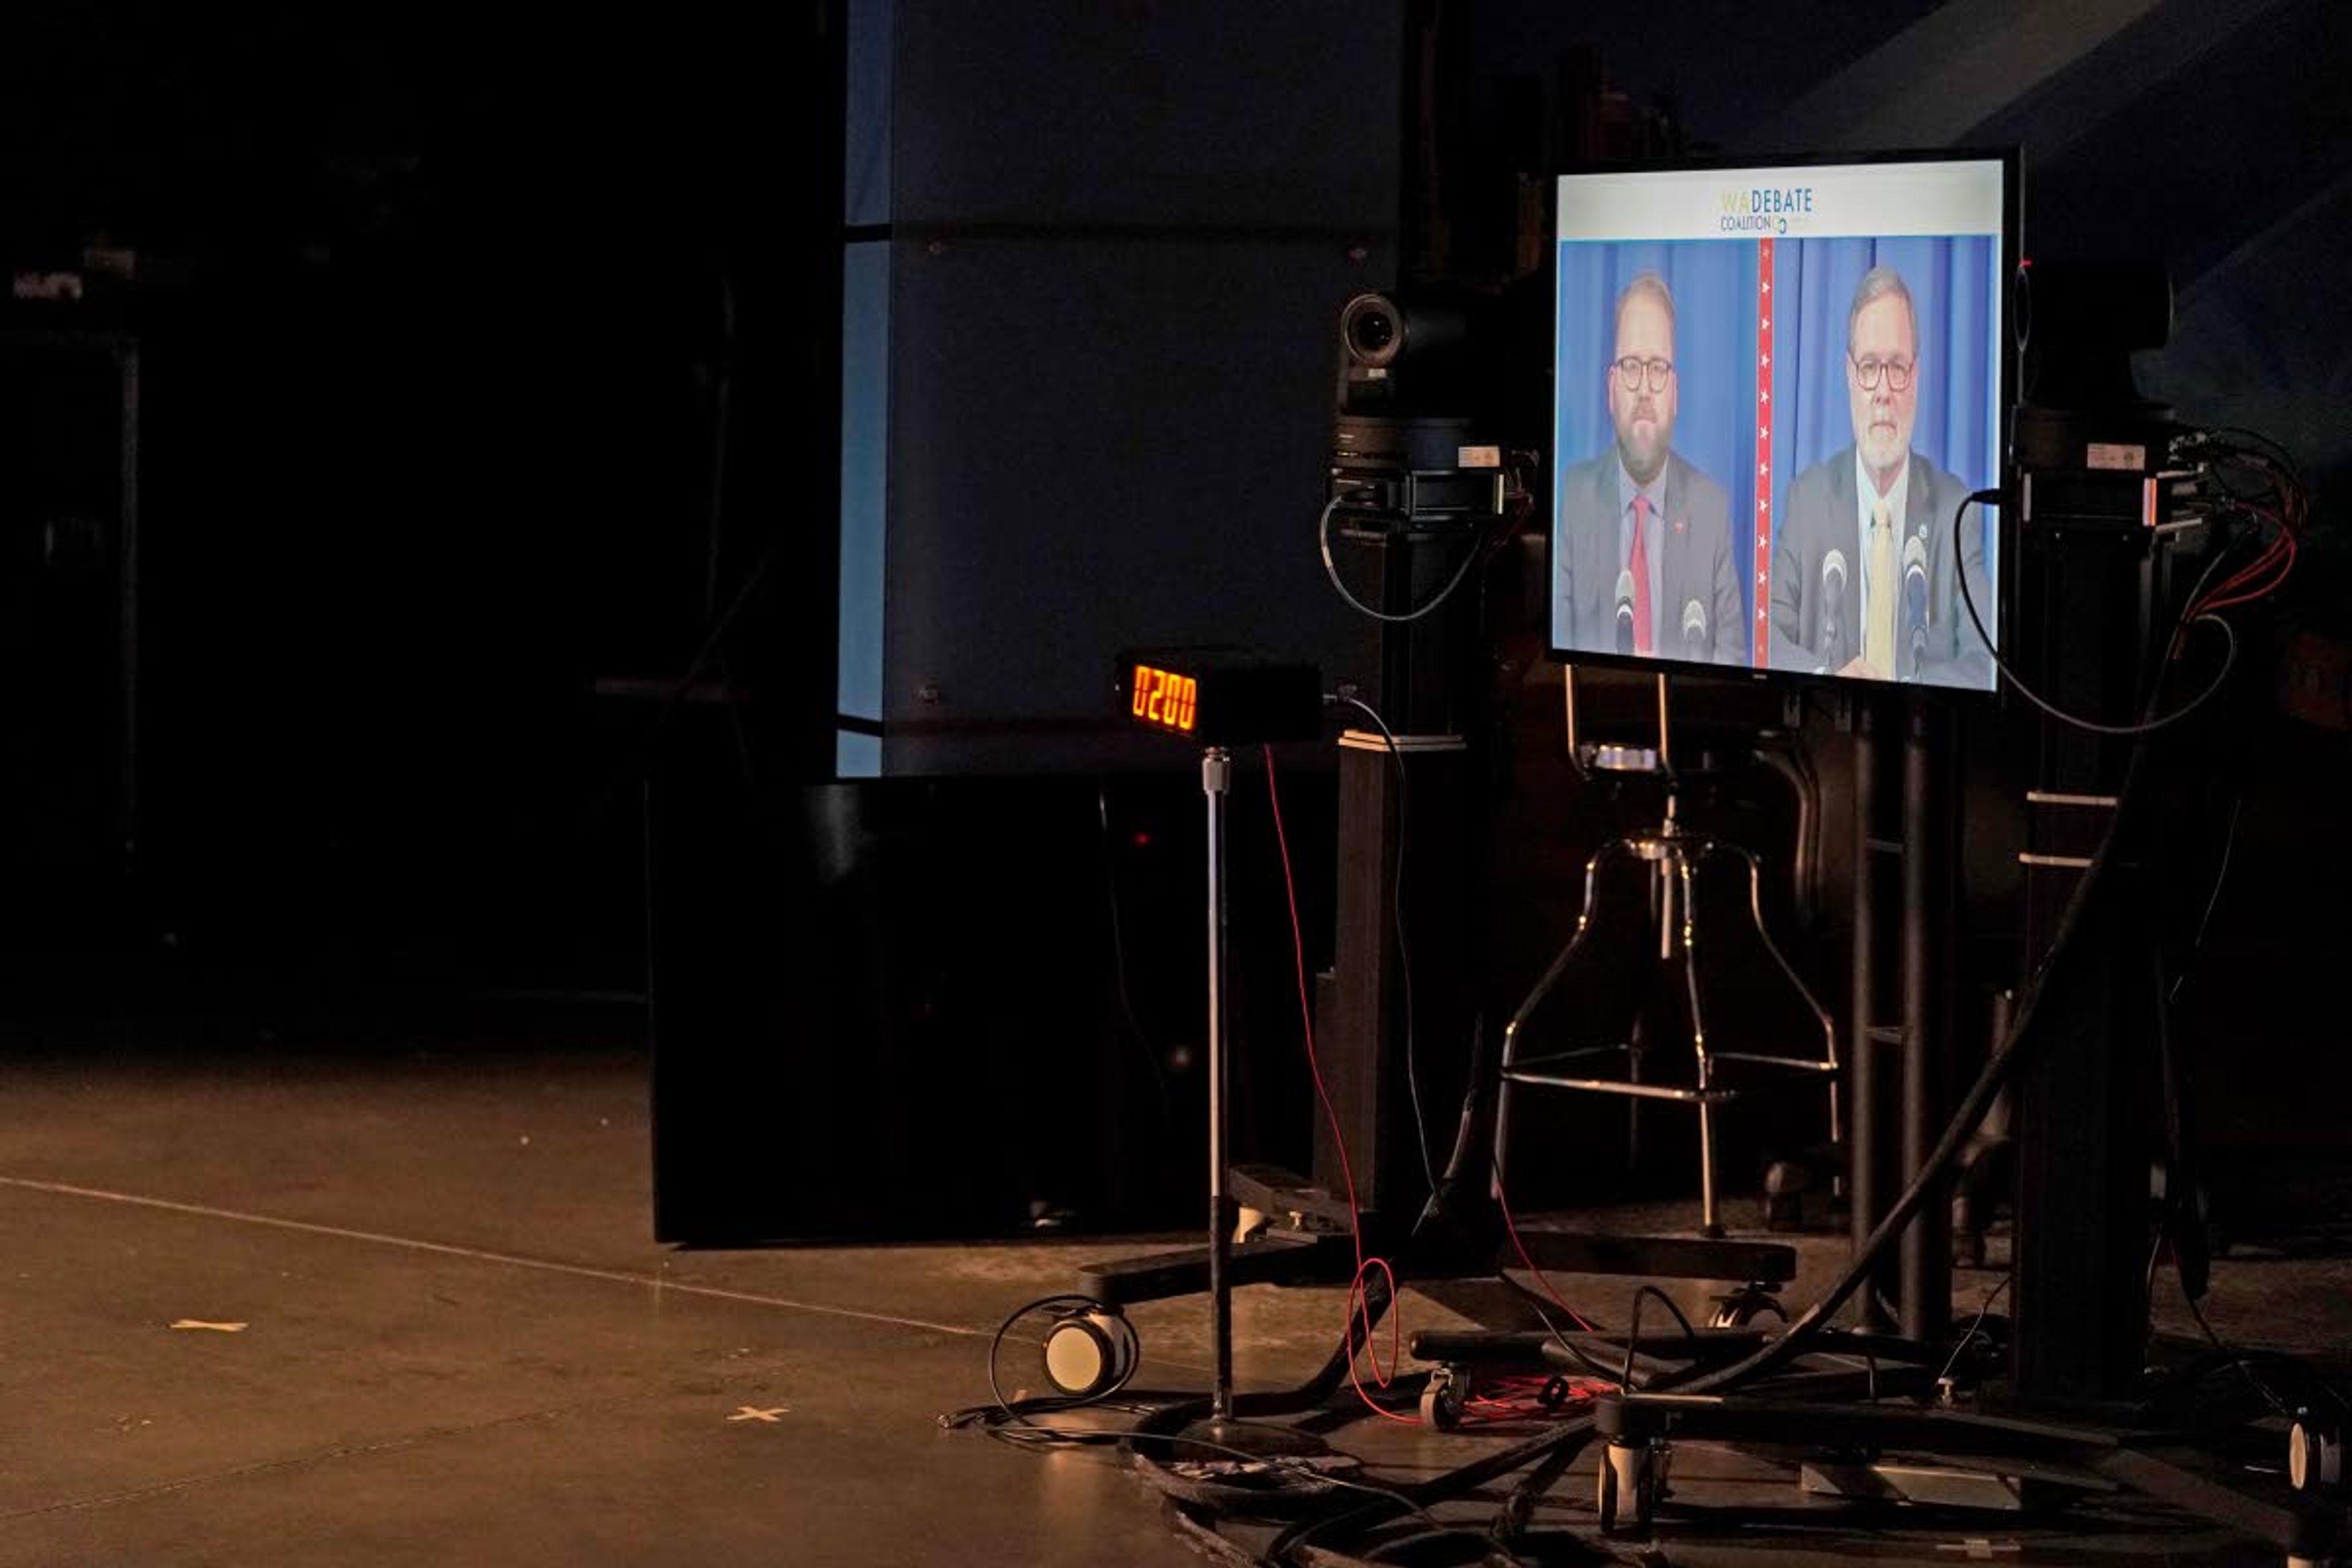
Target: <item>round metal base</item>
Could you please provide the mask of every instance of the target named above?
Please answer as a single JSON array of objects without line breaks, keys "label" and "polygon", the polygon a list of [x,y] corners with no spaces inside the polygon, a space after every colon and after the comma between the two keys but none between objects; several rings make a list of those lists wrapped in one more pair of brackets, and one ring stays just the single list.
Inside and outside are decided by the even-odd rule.
[{"label": "round metal base", "polygon": [[1654,774],[1662,771],[1658,752],[1654,748],[1619,744],[1595,744],[1588,752],[1588,765],[1595,770],[1620,773]]},{"label": "round metal base", "polygon": [[[1183,1426],[1171,1446],[1171,1456],[1178,1458],[1301,1458],[1322,1457],[1331,1451],[1328,1443],[1314,1435],[1286,1426],[1229,1418],[1221,1420],[1211,1416]],[[1202,1446],[1196,1449],[1188,1447],[1187,1441]]]}]

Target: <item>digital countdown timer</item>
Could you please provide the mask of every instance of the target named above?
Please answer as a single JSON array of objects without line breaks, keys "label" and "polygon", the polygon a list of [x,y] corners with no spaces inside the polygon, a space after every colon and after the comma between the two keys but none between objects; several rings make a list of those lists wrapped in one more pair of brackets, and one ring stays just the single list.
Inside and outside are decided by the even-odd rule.
[{"label": "digital countdown timer", "polygon": [[1198,716],[1199,678],[1139,663],[1133,665],[1130,679],[1130,715],[1147,724],[1180,734],[1192,734]]},{"label": "digital countdown timer", "polygon": [[1281,662],[1227,647],[1132,649],[1118,656],[1113,683],[1124,713],[1139,726],[1211,747],[1314,738],[1321,732],[1323,710],[1320,674],[1313,666]]}]

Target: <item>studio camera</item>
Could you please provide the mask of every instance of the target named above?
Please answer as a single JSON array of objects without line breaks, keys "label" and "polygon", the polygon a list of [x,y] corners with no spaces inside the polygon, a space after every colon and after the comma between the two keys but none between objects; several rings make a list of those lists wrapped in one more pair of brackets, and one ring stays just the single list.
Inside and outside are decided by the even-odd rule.
[{"label": "studio camera", "polygon": [[1502,453],[1491,408],[1501,380],[1496,311],[1491,302],[1456,293],[1361,292],[1347,301],[1339,315],[1330,499],[1333,508],[1355,526],[1424,526],[1482,521],[1500,515],[1504,493]]},{"label": "studio camera", "polygon": [[2173,298],[2168,272],[2162,263],[2149,260],[2067,260],[2021,266],[2014,278],[2012,315],[2022,361],[2023,395],[2016,412],[2014,438],[2016,461],[2025,470],[2062,470],[2117,466],[2091,460],[2092,448],[2116,452],[2135,446],[2160,454],[2173,426],[2172,407],[2141,395],[2133,373],[2132,355],[2166,346],[2173,323]]}]

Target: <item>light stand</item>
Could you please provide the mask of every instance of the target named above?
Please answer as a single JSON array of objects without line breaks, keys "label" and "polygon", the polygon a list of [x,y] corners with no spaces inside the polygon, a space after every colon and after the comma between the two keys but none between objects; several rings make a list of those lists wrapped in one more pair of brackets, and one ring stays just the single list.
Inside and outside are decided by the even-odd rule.
[{"label": "light stand", "polygon": [[[2016,428],[2020,541],[2017,601],[2028,679],[2049,703],[2069,713],[2116,716],[2142,711],[2168,666],[2168,636],[2215,540],[2193,468],[2173,457],[2172,409],[2136,395],[2128,351],[2161,345],[2169,331],[2170,295],[2160,269],[2060,271],[2043,267],[2030,275],[2042,363],[2033,400],[2019,408]],[[2026,1068],[2018,1084],[2011,1387],[2017,1399],[2044,1407],[2096,1407],[2126,1401],[2142,1379],[2147,1340],[2150,1148],[2159,1071],[2146,1047],[2162,1036],[2146,956],[2156,943],[2146,895],[2116,900],[2130,917],[2111,922],[2079,961],[2086,978],[2069,998],[2063,1047]],[[2058,913],[2089,867],[2090,847],[2114,828],[2133,750],[2157,742],[2040,718],[2035,725],[2023,867],[2025,959],[2037,963],[2052,942]],[[2153,883],[2151,847],[2117,864],[2115,873],[2144,890]]]},{"label": "light stand", "polygon": [[[1957,1032],[1953,1027],[1958,801],[1953,780],[1952,715],[1935,693],[1915,688],[1905,693],[1900,769],[1900,825],[1890,837],[1880,827],[1882,724],[1875,692],[1855,696],[1851,1050],[1850,1223],[1857,1250],[1882,1218],[1888,1201],[1921,1167],[1947,1112],[1946,1064]],[[1860,1295],[1856,1321],[1869,1328],[1890,1327],[1877,1298],[1891,1284],[1895,1323],[1906,1340],[1940,1342],[1948,1327],[1950,1276],[1948,1205],[1931,1200],[1903,1234],[1897,1263]],[[1880,959],[1884,909],[1878,861],[1898,859],[1895,975],[1885,975]]]},{"label": "light stand", "polygon": [[[1899,1145],[1902,1176],[1906,1183],[1923,1170],[1948,1112],[1947,1064],[1958,1032],[1950,1024],[1958,988],[1953,983],[1956,955],[1958,797],[1952,787],[1952,748],[1948,740],[1954,718],[1931,693],[1914,689],[1908,696],[1904,756],[1902,974],[1902,1085]],[[1926,1204],[1901,1237],[1898,1263],[1898,1326],[1903,1337],[1920,1342],[1939,1342],[1949,1332],[1951,1275],[1948,1200],[1939,1195]]]}]

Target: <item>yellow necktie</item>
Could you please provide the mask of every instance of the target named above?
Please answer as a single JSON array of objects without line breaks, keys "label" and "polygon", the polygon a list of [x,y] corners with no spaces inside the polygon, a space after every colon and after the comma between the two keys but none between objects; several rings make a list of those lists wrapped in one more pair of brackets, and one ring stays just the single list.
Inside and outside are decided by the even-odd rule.
[{"label": "yellow necktie", "polygon": [[1864,658],[1883,677],[1891,679],[1895,674],[1895,602],[1898,595],[1894,539],[1885,498],[1874,498]]}]

